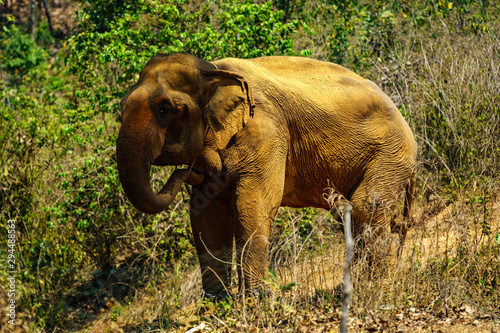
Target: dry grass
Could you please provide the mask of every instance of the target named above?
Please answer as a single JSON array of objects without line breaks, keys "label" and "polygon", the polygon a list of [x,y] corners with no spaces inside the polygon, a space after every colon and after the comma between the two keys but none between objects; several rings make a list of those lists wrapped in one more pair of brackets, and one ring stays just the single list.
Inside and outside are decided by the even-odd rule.
[{"label": "dry grass", "polygon": [[[500,199],[494,198],[483,204],[470,199],[471,193],[457,201],[450,204],[444,197],[435,196],[431,202],[419,201],[413,211],[415,226],[409,230],[405,248],[400,259],[393,255],[385,267],[385,274],[378,276],[368,273],[361,263],[353,266],[355,292],[350,313],[350,329],[356,331],[378,331],[403,332],[408,330],[454,332],[500,332],[500,293],[498,289],[498,272],[500,268]],[[267,284],[268,293],[257,296],[237,297],[216,302],[200,300],[200,275],[197,267],[184,271],[176,271],[159,279],[156,285],[137,290],[136,295],[117,317],[113,317],[113,311],[104,314],[85,331],[98,331],[104,327],[119,331],[131,331],[148,328],[168,332],[204,331],[223,332],[329,332],[338,330],[342,298],[341,287],[343,272],[344,248],[343,236],[327,214],[308,216],[301,212],[283,210],[282,215],[288,216],[286,230],[292,230],[290,234],[275,241],[271,252],[272,266],[278,280]],[[301,219],[314,218],[315,227],[304,240],[298,232]],[[484,219],[490,228],[484,229]]]},{"label": "dry grass", "polygon": [[[425,171],[429,171],[434,180],[443,180],[452,181],[457,178],[464,183],[476,181],[470,175],[483,175],[489,177],[498,177],[500,144],[498,140],[500,133],[500,93],[500,40],[498,35],[490,34],[479,36],[474,35],[448,34],[438,28],[433,32],[436,36],[422,36],[422,32],[409,30],[407,35],[401,36],[389,62],[382,65],[374,63],[372,76],[379,77],[377,82],[386,92],[400,109],[412,128],[419,146],[419,155]],[[496,30],[500,29],[497,23]]]}]

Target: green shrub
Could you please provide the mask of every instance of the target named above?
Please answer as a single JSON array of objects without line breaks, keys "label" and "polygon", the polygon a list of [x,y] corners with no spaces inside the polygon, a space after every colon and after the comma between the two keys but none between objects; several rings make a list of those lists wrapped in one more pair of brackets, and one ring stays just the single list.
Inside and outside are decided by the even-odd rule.
[{"label": "green shrub", "polygon": [[0,60],[1,58],[0,66],[14,77],[18,76],[22,77],[32,71],[46,60],[47,55],[44,49],[38,46],[32,38],[21,30],[16,26],[13,26],[9,29],[4,25],[3,30],[0,34],[2,38],[2,42],[0,42]]},{"label": "green shrub", "polygon": [[[404,18],[410,21],[412,28],[416,28],[422,31],[427,30],[433,30],[436,23],[445,29],[445,33],[461,33],[465,34],[469,33],[481,35],[490,31],[495,27],[495,21],[499,14],[498,4],[494,1],[463,0],[453,1],[445,1],[441,0],[432,2],[426,1],[413,0],[404,2],[396,2],[394,8],[401,12]],[[437,32],[434,32],[434,36],[437,36]]]}]

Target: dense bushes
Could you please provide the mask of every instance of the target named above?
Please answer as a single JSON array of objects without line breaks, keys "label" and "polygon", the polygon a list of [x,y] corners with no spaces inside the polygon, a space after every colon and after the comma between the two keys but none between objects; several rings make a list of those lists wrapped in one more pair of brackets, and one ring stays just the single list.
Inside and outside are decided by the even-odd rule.
[{"label": "dense bushes", "polygon": [[[42,23],[35,36],[28,36],[19,25],[4,26],[0,34],[0,65],[2,84],[0,88],[0,201],[1,245],[0,256],[4,257],[5,222],[15,218],[18,229],[17,255],[22,296],[19,310],[35,314],[38,328],[61,326],[68,308],[63,296],[65,288],[91,270],[149,263],[156,269],[185,266],[194,262],[186,200],[179,200],[174,209],[153,218],[138,213],[125,198],[117,177],[114,147],[120,119],[118,102],[137,77],[144,63],[155,53],[189,52],[208,60],[231,56],[248,58],[276,54],[311,56],[339,63],[379,82],[396,103],[414,130],[418,144],[421,164],[419,197],[424,198],[431,178],[434,189],[447,184],[448,200],[458,200],[465,187],[472,205],[473,197],[488,203],[497,183],[500,169],[499,49],[498,30],[499,6],[492,1],[410,1],[293,1],[257,2],[246,0],[237,3],[222,1],[195,4],[184,0],[147,1],[131,0],[126,1],[88,0],[81,3],[76,32],[56,42]],[[316,226],[315,210],[302,210],[303,221],[294,232],[298,241],[312,248],[324,241]],[[153,182],[160,184],[171,170],[153,169]],[[293,234],[285,222],[286,214],[281,214],[277,225],[285,235]],[[488,289],[498,284],[488,267]],[[64,46],[55,56],[50,47],[54,42]],[[280,251],[293,251],[287,246],[280,247]],[[481,256],[489,252],[481,248]]]}]

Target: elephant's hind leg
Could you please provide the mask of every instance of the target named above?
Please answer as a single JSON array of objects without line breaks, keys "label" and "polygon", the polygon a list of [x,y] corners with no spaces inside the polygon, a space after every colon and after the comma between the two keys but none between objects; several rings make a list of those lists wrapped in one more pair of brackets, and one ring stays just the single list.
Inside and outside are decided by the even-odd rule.
[{"label": "elephant's hind leg", "polygon": [[396,210],[399,206],[399,202],[403,202],[404,190],[404,186],[398,180],[386,180],[379,178],[374,178],[367,177],[361,183],[351,197],[351,201],[354,207],[352,216],[354,225],[353,232],[356,239],[358,251],[356,256],[359,258],[365,257],[371,267],[379,265],[386,261],[387,256],[392,254],[393,244],[393,238],[390,232],[390,227],[391,221],[397,212]]},{"label": "elephant's hind leg", "polygon": [[204,292],[210,296],[217,296],[224,293],[229,293],[231,268],[229,263],[232,257],[234,228],[230,201],[226,201],[216,197],[210,191],[209,187],[205,181],[199,185],[193,188],[193,193],[191,199],[191,224],[202,275],[202,281]]}]

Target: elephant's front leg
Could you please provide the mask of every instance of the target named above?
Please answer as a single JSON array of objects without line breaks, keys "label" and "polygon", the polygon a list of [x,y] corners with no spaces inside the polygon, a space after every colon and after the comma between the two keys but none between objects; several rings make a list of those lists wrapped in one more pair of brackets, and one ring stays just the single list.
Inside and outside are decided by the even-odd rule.
[{"label": "elephant's front leg", "polygon": [[200,185],[193,187],[193,193],[191,197],[191,206],[190,210],[191,224],[202,275],[202,281],[204,292],[211,296],[216,296],[228,291],[230,280],[230,267],[226,263],[231,261],[232,255],[234,231],[233,222],[233,215],[231,211],[231,202],[217,197],[209,183],[203,181]]},{"label": "elephant's front leg", "polygon": [[235,237],[238,256],[240,289],[253,290],[257,288],[262,284],[262,279],[267,275],[268,265],[269,237],[272,222],[281,202],[283,186],[283,176],[276,175],[273,180],[272,175],[267,175],[271,178],[266,177],[255,179],[247,179],[240,182],[234,200],[236,216],[235,219]]}]

